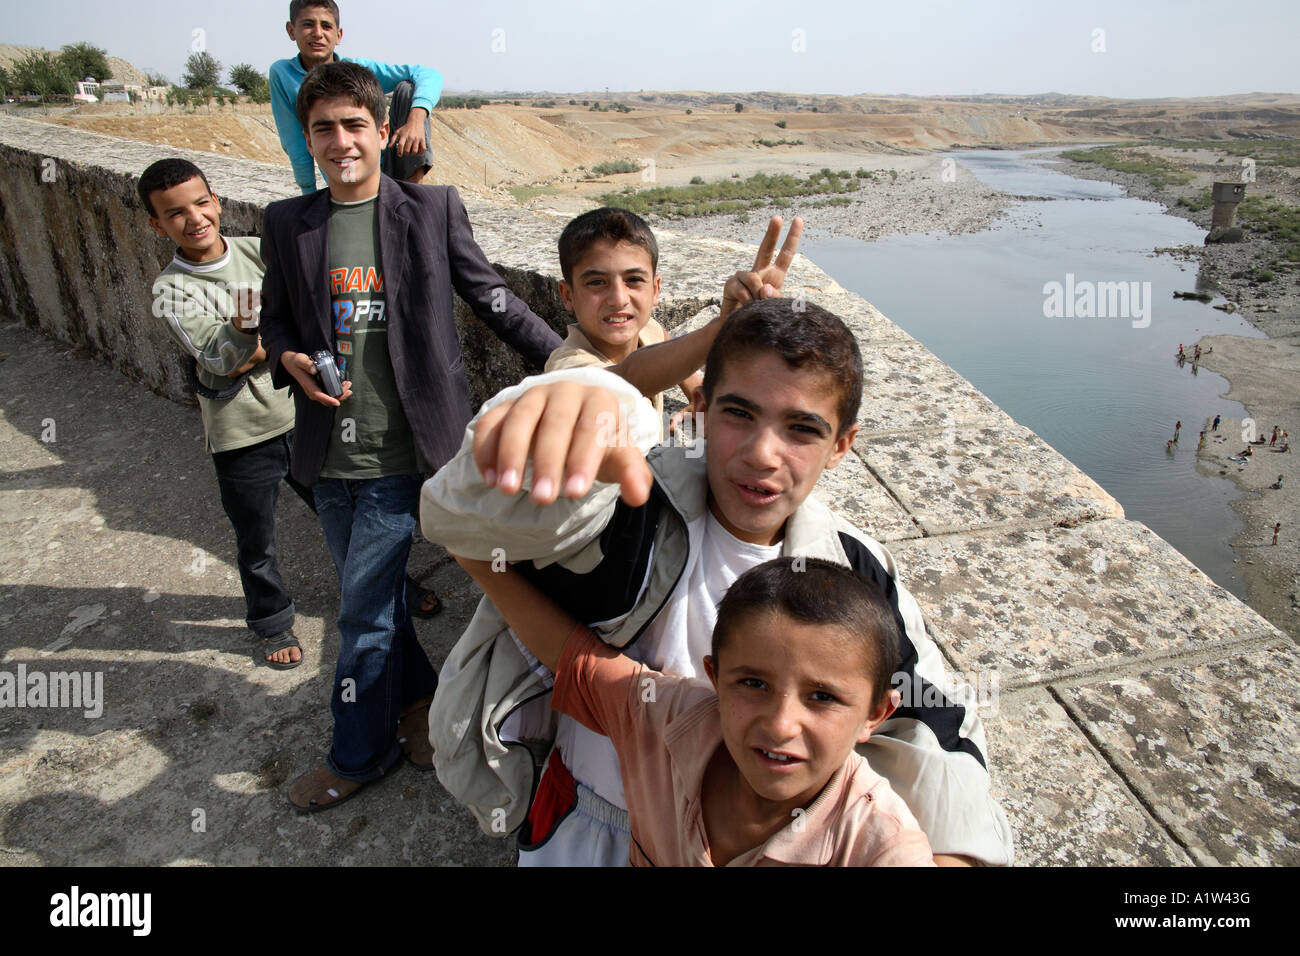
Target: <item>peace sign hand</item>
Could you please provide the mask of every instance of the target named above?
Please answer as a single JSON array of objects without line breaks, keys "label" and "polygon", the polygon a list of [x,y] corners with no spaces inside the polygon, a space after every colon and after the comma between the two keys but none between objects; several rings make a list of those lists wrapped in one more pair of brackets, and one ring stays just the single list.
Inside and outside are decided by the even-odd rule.
[{"label": "peace sign hand", "polygon": [[750,302],[778,296],[781,292],[786,274],[796,254],[803,227],[802,219],[795,216],[779,253],[773,258],[783,223],[782,216],[773,215],[769,223],[756,255],[752,271],[738,271],[725,283],[720,318],[724,319],[732,312]]}]

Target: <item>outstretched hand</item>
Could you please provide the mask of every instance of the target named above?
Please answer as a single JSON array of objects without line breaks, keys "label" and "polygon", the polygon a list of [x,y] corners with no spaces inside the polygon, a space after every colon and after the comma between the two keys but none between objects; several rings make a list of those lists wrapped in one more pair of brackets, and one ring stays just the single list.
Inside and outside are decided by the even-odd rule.
[{"label": "outstretched hand", "polygon": [[616,396],[607,389],[570,382],[534,386],[516,400],[505,402],[480,416],[475,427],[472,455],[486,485],[512,496],[522,487],[525,466],[531,457],[533,465],[531,500],[540,505],[552,504],[561,495],[577,499],[586,494],[595,480],[620,484],[622,500],[634,507],[647,502],[653,478],[641,450],[629,440]]},{"label": "outstretched hand", "polygon": [[786,274],[796,254],[803,227],[802,218],[794,217],[784,243],[773,259],[783,222],[781,215],[774,215],[769,222],[755,258],[752,271],[737,271],[725,284],[721,312],[721,319],[749,302],[779,296],[782,290]]}]

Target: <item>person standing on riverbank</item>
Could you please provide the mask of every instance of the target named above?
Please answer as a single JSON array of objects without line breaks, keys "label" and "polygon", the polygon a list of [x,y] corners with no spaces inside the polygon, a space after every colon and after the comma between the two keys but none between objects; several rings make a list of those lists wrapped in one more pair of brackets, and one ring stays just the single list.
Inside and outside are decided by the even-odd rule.
[{"label": "person standing on riverbank", "polygon": [[1218,431],[1221,420],[1221,416],[1217,413],[1213,421],[1212,429],[1216,434]]},{"label": "person standing on riverbank", "polygon": [[1275,523],[1273,531],[1273,535],[1271,544],[1275,546],[1277,543],[1278,536],[1280,529],[1280,521]]}]

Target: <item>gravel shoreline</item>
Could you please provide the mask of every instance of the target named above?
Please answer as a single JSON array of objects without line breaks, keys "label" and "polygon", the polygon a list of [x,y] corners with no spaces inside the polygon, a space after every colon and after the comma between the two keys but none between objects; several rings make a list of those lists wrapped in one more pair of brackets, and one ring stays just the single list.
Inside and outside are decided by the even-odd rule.
[{"label": "gravel shoreline", "polygon": [[919,169],[914,163],[896,168],[897,178],[877,172],[878,180],[864,180],[848,205],[825,205],[823,196],[793,201],[786,207],[767,206],[744,213],[687,218],[649,217],[650,225],[682,235],[754,243],[772,214],[781,214],[787,221],[795,215],[804,218],[806,236],[838,236],[870,241],[895,234],[940,232],[952,235],[982,231],[1021,198],[990,188],[959,164],[943,162],[944,157],[939,157]]}]

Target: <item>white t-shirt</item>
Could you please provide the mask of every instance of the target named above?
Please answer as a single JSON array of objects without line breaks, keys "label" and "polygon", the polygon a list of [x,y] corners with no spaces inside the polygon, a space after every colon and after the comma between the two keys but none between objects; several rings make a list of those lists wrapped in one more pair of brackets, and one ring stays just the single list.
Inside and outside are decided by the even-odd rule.
[{"label": "white t-shirt", "polygon": [[[704,517],[688,525],[690,548],[689,562],[664,608],[637,641],[623,651],[626,655],[659,671],[689,677],[703,676],[703,658],[709,654],[718,604],[731,584],[746,570],[781,555],[781,545],[762,546],[741,541],[729,533],[707,510]],[[590,730],[566,715],[558,714],[555,743],[573,777],[619,808],[626,808],[616,750],[609,739]]]}]

